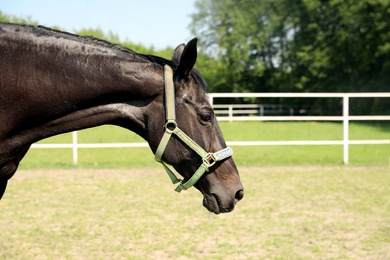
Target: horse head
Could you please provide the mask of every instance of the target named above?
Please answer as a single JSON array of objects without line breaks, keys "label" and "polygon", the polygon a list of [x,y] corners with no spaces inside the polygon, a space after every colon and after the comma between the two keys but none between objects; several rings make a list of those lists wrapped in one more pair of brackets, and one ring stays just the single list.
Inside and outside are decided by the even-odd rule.
[{"label": "horse head", "polygon": [[[175,50],[172,57],[172,61],[174,65],[173,72],[169,66],[165,73],[165,96],[159,101],[160,106],[152,108],[154,112],[150,114],[149,129],[157,129],[157,134],[149,137],[149,142],[156,155],[156,160],[162,162],[173,182],[178,181],[167,165],[171,165],[184,179],[178,186],[177,191],[188,188],[193,185],[204,195],[203,204],[208,210],[217,214],[232,211],[236,203],[243,198],[244,193],[237,169],[231,156],[232,150],[227,148],[222,134],[206,93],[207,83],[193,67],[197,58],[197,39],[193,39],[186,45],[179,45]],[[165,113],[163,117],[159,113]]]}]

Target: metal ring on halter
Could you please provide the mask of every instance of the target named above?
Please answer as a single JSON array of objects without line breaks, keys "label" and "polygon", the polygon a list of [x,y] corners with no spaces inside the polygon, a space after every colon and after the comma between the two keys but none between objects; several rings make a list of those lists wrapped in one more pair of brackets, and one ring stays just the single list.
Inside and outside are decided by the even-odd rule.
[{"label": "metal ring on halter", "polygon": [[165,128],[167,133],[172,134],[174,131],[178,126],[176,122],[174,121],[170,121],[165,124]]}]

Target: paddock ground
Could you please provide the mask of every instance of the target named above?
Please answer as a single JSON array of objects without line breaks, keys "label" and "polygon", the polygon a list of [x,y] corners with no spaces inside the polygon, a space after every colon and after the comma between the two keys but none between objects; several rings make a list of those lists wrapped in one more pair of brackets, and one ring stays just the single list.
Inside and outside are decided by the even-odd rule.
[{"label": "paddock ground", "polygon": [[19,170],[10,182],[5,195],[0,202],[0,259],[390,259],[390,167],[327,167],[313,166],[295,167],[255,167],[241,168],[240,173],[245,189],[245,196],[232,213],[219,215],[208,213],[202,205],[202,195],[197,191],[192,189],[179,194],[173,191],[174,187],[170,182],[163,169],[149,168],[125,170],[92,170],[85,169],[63,170]]}]

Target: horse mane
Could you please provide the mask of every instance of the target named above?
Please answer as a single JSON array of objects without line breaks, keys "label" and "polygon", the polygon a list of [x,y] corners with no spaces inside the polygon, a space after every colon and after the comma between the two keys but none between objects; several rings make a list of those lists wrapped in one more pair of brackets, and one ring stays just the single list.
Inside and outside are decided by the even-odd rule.
[{"label": "horse mane", "polygon": [[[163,66],[166,64],[170,66],[175,70],[177,66],[177,64],[167,59],[158,56],[146,54],[141,54],[126,46],[119,44],[114,44],[108,41],[98,38],[91,36],[82,36],[75,34],[47,27],[40,25],[36,26],[32,25],[18,24],[3,22],[1,24],[6,24],[14,27],[18,30],[28,31],[33,34],[39,37],[43,36],[61,38],[76,41],[80,43],[90,44],[100,46],[124,53],[133,55],[138,58],[147,61]],[[197,70],[193,69],[191,72],[197,82],[207,91],[208,87],[206,82]]]},{"label": "horse mane", "polygon": [[114,44],[108,41],[98,38],[91,36],[82,36],[75,34],[47,27],[41,25],[33,26],[35,25],[17,24],[4,22],[1,24],[5,24],[13,26],[20,30],[28,31],[34,34],[39,37],[42,36],[53,36],[57,38],[63,38],[76,41],[80,43],[84,43],[89,44],[96,45],[108,48],[114,50],[126,53],[131,54],[141,59],[145,60],[161,65],[167,64],[171,66],[175,66],[172,61],[164,58],[153,55],[143,54],[139,53],[132,49],[128,47],[121,44]]}]

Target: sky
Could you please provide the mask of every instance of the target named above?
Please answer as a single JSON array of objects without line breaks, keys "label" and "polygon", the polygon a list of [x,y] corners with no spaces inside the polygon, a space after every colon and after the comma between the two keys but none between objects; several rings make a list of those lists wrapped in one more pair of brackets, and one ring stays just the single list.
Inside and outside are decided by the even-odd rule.
[{"label": "sky", "polygon": [[37,21],[42,25],[49,27],[54,26],[58,26],[66,31],[71,32],[85,28],[100,28],[106,33],[111,31],[119,36],[121,41],[127,40],[134,43],[142,44],[146,47],[154,46],[155,49],[163,49],[167,47],[175,47],[180,44],[188,41],[193,38],[188,27],[191,21],[190,15],[196,11],[194,4],[195,0],[86,0],[0,0],[0,10],[7,15],[14,15],[20,18],[25,18],[30,17],[33,21]]}]

